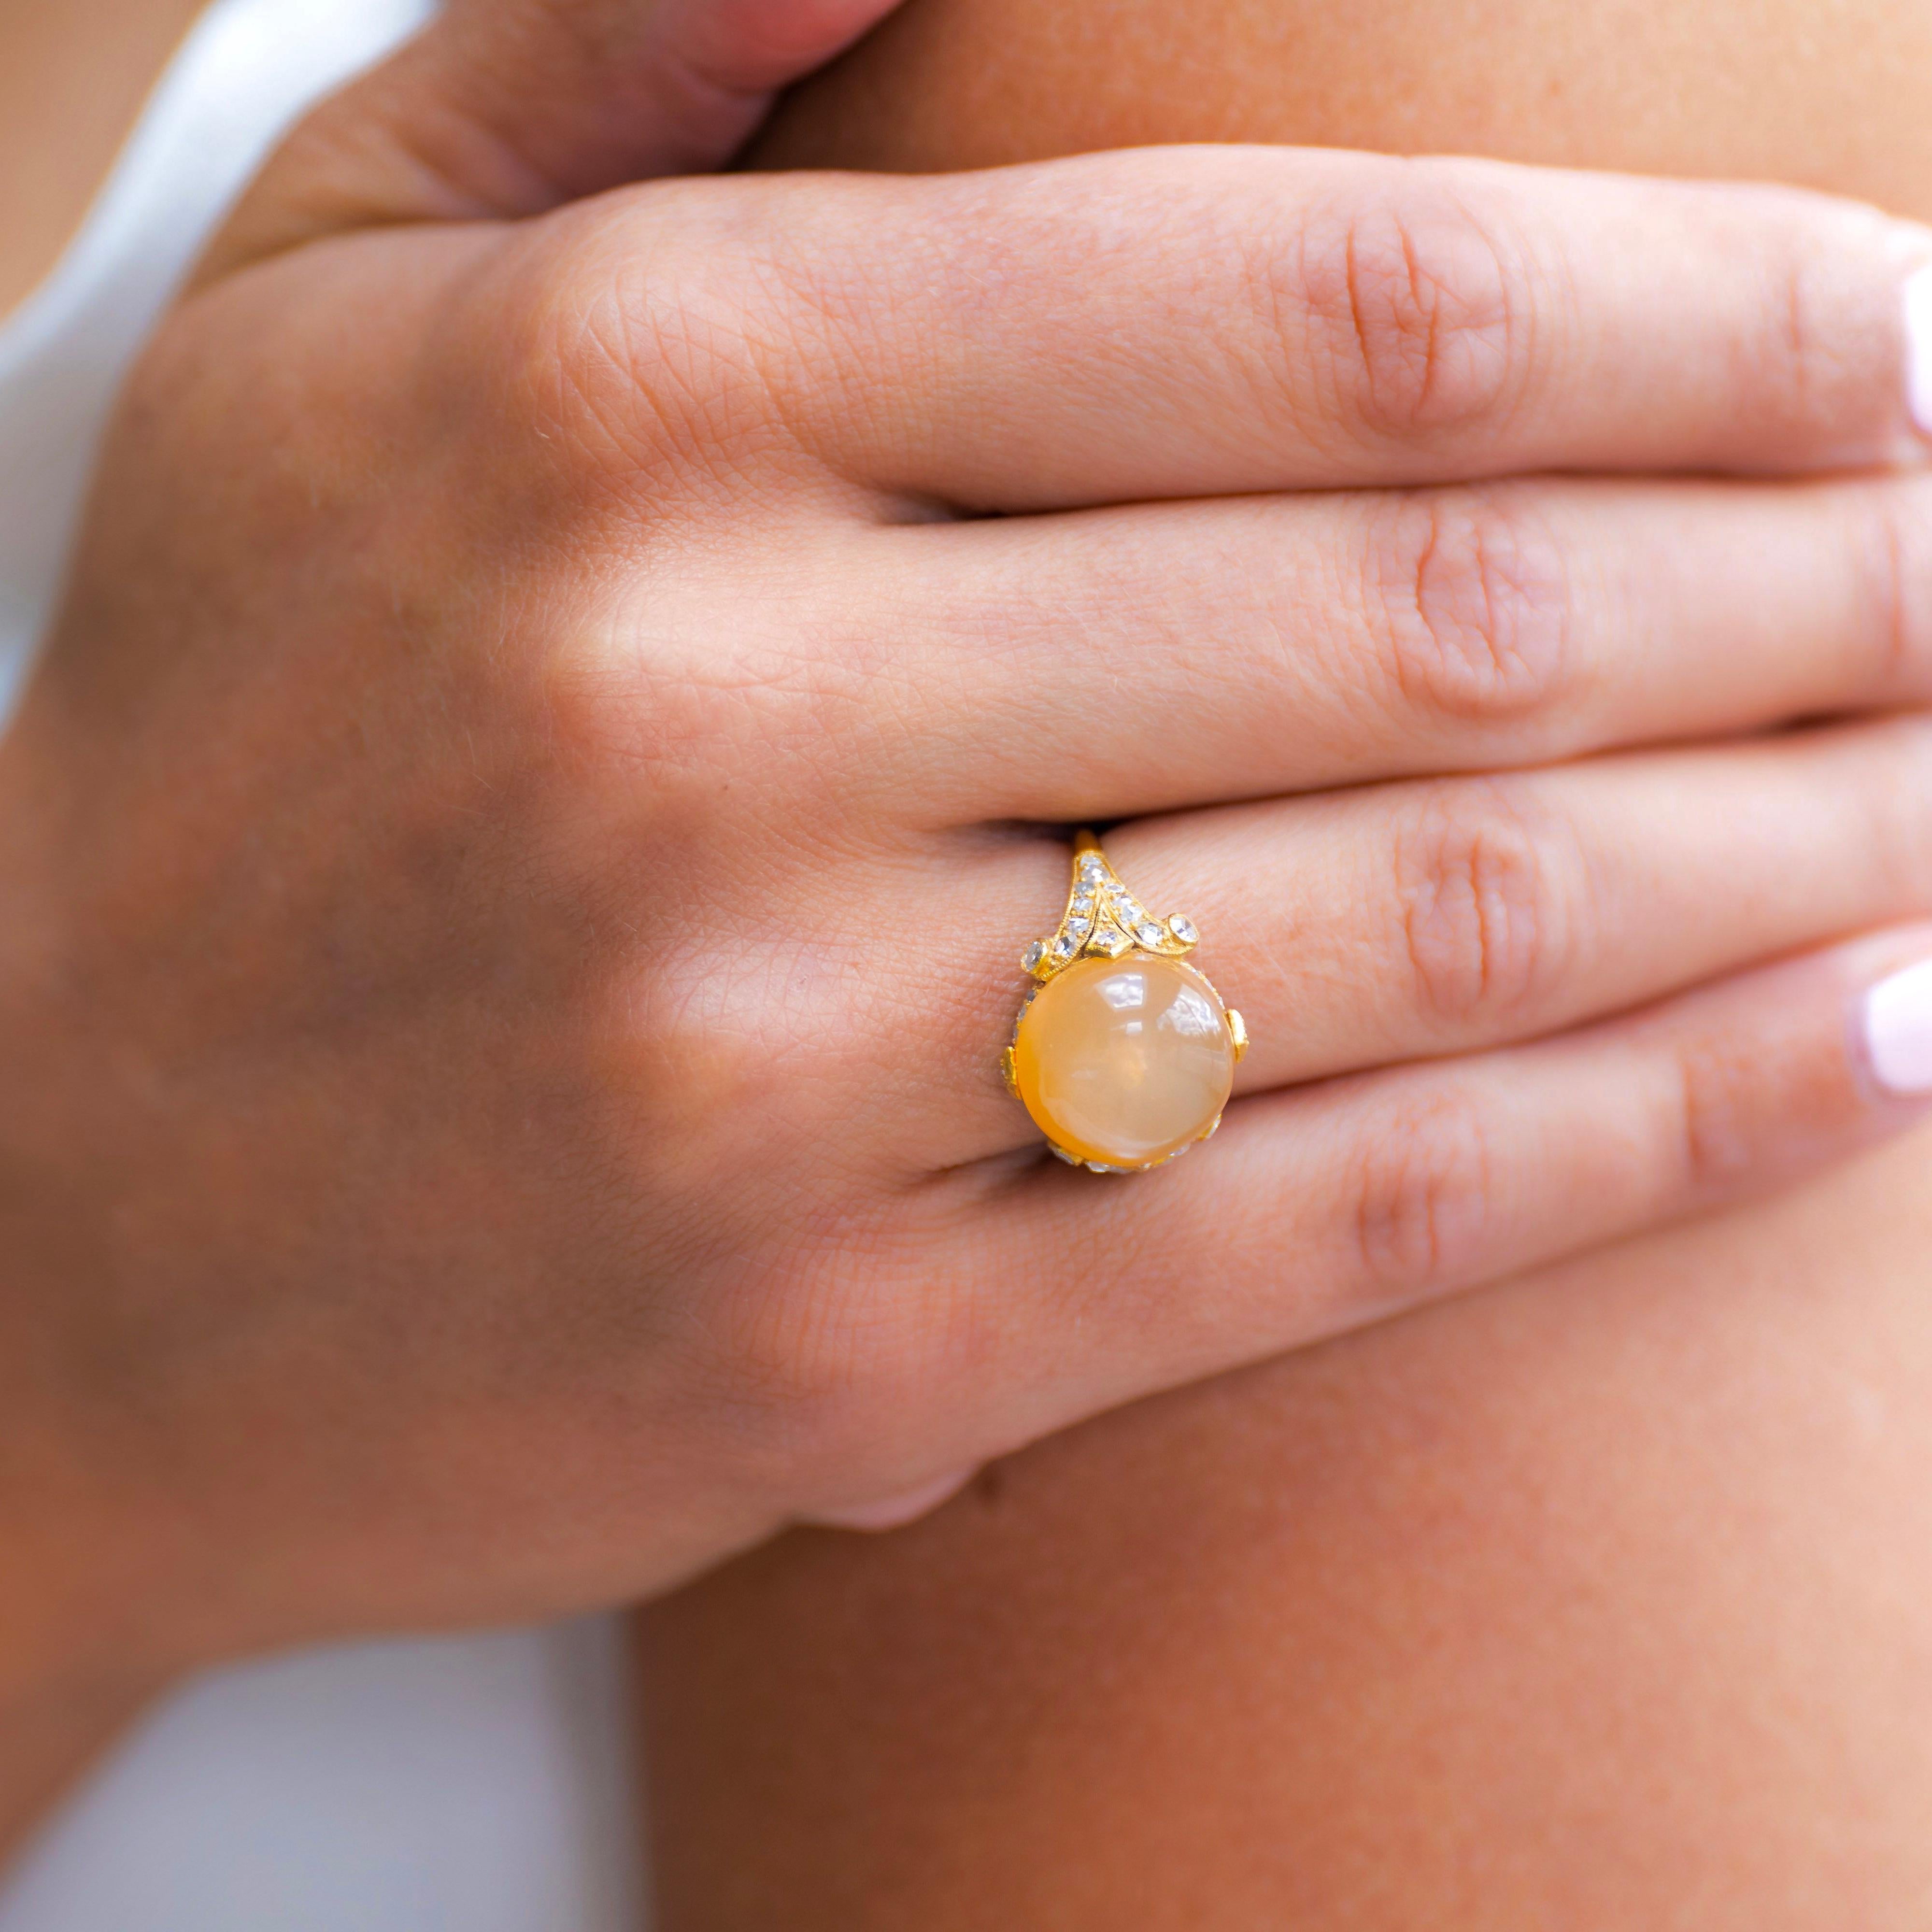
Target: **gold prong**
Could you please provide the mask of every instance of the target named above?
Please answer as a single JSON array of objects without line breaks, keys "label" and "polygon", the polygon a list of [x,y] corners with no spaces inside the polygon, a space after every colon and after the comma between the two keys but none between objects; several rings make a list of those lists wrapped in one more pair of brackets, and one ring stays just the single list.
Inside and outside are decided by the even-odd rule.
[{"label": "gold prong", "polygon": [[1243,1016],[1237,1010],[1228,1008],[1226,1016],[1228,1028],[1232,1042],[1235,1059],[1238,1063],[1246,1055],[1249,1045],[1249,1038]]},{"label": "gold prong", "polygon": [[1018,1097],[1013,1048],[1010,1046],[1003,1050],[1000,1061],[1001,1074],[1008,1090],[1016,1098]]}]

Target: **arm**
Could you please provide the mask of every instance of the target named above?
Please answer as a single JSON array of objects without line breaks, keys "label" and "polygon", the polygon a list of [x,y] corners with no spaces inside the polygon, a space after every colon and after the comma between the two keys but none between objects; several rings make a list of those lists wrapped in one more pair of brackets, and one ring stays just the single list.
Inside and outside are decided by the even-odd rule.
[{"label": "arm", "polygon": [[[1919,1138],[1781,1203],[1669,1234],[1104,1420],[1011,1461],[926,1524],[882,1542],[801,1534],[656,1608],[641,1623],[656,1845],[668,1928],[1174,1928],[1218,1924],[1624,1931],[1678,1924],[1738,1932],[1917,1928],[1932,1872],[1932,1143]],[[779,121],[764,152],[772,164],[939,167],[1169,137],[1304,140],[1802,179],[1932,210],[1932,19],[1906,6],[1856,8],[1818,48],[1807,9],[1641,9],[1239,7],[1095,6],[922,0]]]},{"label": "arm", "polygon": [[1928,1877],[1924,1820],[1932,1797],[1932,1535],[1924,1473],[1932,1463],[1932,1340],[1925,1318],[1932,1146],[1922,1140],[1777,1208],[1665,1238],[1121,1414],[1016,1459],[924,1525],[879,1540],[802,1534],[651,1610],[642,1622],[654,1856],[665,1932],[785,1924],[805,1932],[1274,1925],[1393,1932],[1641,1932],[1682,1924],[1706,1932],[1918,1932]]},{"label": "arm", "polygon": [[[316,113],[271,164],[130,381],[51,643],[0,754],[0,1535],[16,1553],[47,1525],[76,1556],[0,1572],[10,1624],[114,1635],[162,1672],[308,1638],[536,1615],[662,1590],[794,1520],[909,1512],[942,1480],[1088,1415],[1802,1172],[1916,1120],[1932,1094],[1886,1082],[1858,1019],[1873,985],[1928,950],[1919,736],[1881,717],[1750,745],[1641,746],[1922,695],[1932,676],[1891,644],[1868,535],[1916,500],[1910,478],[1818,472],[1910,448],[1898,290],[1932,235],[1825,197],[1260,149],[1172,149],[928,181],[740,176],[598,189],[700,161],[876,0],[453,1],[418,40]],[[1296,917],[1245,880],[1327,826],[1332,915],[1298,914],[1354,960],[1339,974],[1284,942],[1262,999],[1299,1020],[1258,1036],[1216,1148],[1124,1197],[1051,1160],[998,1079],[1022,943],[1066,880],[1066,845],[1027,826],[1150,812],[1115,842],[1142,891]],[[1409,677],[1416,629],[1379,636],[1435,521],[1382,516],[1381,485],[1516,478],[1412,496],[1540,518],[1654,615],[1581,640],[1572,704],[1463,707],[1455,662]],[[1390,872],[1455,892],[1498,837],[1533,881],[1594,853],[1616,904],[1603,929],[1510,1004],[1419,994]],[[1195,702],[1227,675],[1227,640],[1108,586],[1138,572],[1218,608],[1227,550],[1262,589],[1234,702]],[[1761,581],[1768,518],[1790,590],[1748,665],[1654,646],[1724,612],[1727,572]],[[1424,363],[1394,226],[1432,223],[1462,298]],[[1368,595],[1322,658],[1282,648],[1298,586],[1353,562]],[[1707,802],[1705,832],[1636,876],[1609,829],[1676,813],[1688,785]],[[1625,264],[1663,229],[1695,293],[1664,312]],[[1365,334],[1336,237],[1381,235],[1378,320]],[[1062,654],[1043,598],[1114,623],[1106,653]],[[1115,1250],[1074,1300],[1030,1257]],[[1160,1246],[1187,1226],[1208,1261],[1178,1293]],[[1277,795],[1354,777],[1409,778],[1324,805]],[[1276,1202],[1297,1214],[1297,1292],[1280,1292]],[[1474,1209],[1439,1245],[1438,1180]],[[1790,896],[1787,840],[1798,832],[1815,892]],[[1708,480],[1709,471],[1807,476],[1802,488]],[[1158,1214],[1157,1240],[1121,1240],[1121,1212]],[[1457,773],[1605,752],[1510,779]],[[1658,556],[1700,596],[1653,596]],[[28,1653],[37,1694],[72,1679]]]}]

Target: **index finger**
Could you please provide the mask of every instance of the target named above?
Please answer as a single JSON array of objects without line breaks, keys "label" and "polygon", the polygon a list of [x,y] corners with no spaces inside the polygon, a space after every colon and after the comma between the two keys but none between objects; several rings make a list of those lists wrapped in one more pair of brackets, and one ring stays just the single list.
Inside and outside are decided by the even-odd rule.
[{"label": "index finger", "polygon": [[1860,205],[1797,190],[1663,181],[1460,160],[1416,160],[1314,150],[1195,148],[1144,150],[918,180],[816,176],[714,188],[698,215],[713,278],[704,326],[736,310],[758,334],[748,353],[790,436],[842,476],[881,490],[982,509],[1030,511],[1168,496],[1433,482],[1542,470],[1788,472],[1916,459],[1924,453],[1908,406],[1905,286],[1911,270],[1932,260],[1932,232]]}]

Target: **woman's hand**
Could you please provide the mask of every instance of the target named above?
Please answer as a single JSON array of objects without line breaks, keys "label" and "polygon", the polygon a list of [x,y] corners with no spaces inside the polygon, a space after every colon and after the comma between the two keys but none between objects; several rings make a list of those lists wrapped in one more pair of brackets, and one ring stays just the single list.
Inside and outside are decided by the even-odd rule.
[{"label": "woman's hand", "polygon": [[[1827,944],[1932,914],[1932,739],[1896,720],[1666,751],[1628,748],[1911,704],[1932,686],[1931,503],[1919,478],[1671,483],[1665,472],[1792,476],[1888,463],[1910,450],[1898,298],[1923,234],[1818,197],[1292,152],[1160,150],[949,179],[740,178],[654,184],[522,220],[344,225],[386,208],[374,188],[318,201],[285,166],[146,360],[122,414],[62,626],[0,764],[3,1506],[52,1649],[135,1642],[170,1664],[320,1632],[531,1614],[656,1589],[796,1517],[902,1514],[988,1456],[1132,1395],[1262,1356],[1798,1172],[1899,1124],[1856,1024],[1864,987],[1932,948],[1924,929]],[[1065,846],[1042,825],[1126,818],[1109,846],[1130,883],[1200,920],[1205,963],[1256,1035],[1238,1100],[1212,1148],[1152,1176],[1108,1181],[1052,1162],[999,1080],[1024,943],[1060,910]]]}]

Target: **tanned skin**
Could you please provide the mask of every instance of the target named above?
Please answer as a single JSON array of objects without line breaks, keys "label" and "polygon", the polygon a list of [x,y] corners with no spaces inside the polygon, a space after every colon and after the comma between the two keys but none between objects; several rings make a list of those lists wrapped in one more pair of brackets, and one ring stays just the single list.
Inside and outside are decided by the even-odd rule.
[{"label": "tanned skin", "polygon": [[90,0],[88,4],[49,4],[49,0],[0,0],[0,315],[10,309],[52,266],[135,118],[142,99],[200,7],[200,0]]},{"label": "tanned skin", "polygon": [[[1932,1148],[1922,1138],[1778,1205],[1664,1238],[1113,1418],[1000,1466],[939,1517],[887,1540],[800,1535],[663,1606],[645,1628],[657,1856],[668,1927],[1173,1927],[1872,1928],[1922,1928],[1932,1916],[1927,1506]],[[1804,181],[1932,214],[1932,13],[1897,5],[1351,6],[1162,0],[916,0],[910,10],[794,106],[764,150],[772,164],[946,168],[1152,140],[1285,140]],[[193,5],[186,0],[100,0],[84,7],[0,4],[0,308],[26,293],[70,234]],[[55,1715],[77,1761],[133,1705]]]},{"label": "tanned skin", "polygon": [[[53,266],[137,116],[142,100],[200,6],[200,0],[91,0],[88,5],[48,4],[46,0],[0,0],[0,316],[16,305]],[[154,1687],[138,1670],[82,1701],[61,1696],[14,1713],[10,1746],[32,1769],[24,1781],[0,1772],[0,1859],[8,1852],[11,1818],[34,1812],[136,1714]]]},{"label": "tanned skin", "polygon": [[[1114,1932],[1267,1926],[1312,1932],[1924,1932],[1932,1897],[1932,1141],[1922,1135],[1792,1197],[1612,1252],[1107,1418],[997,1466],[934,1518],[885,1538],[799,1532],[644,1613],[639,1629],[662,1932]],[[798,94],[760,151],[765,164],[934,170],[1176,139],[1302,142],[1804,182],[1932,216],[1932,8],[1864,0],[1822,10],[1806,0],[1642,0],[1612,10],[1546,1],[916,0],[838,69]],[[1041,1256],[1070,1277],[1102,1256]]]}]

